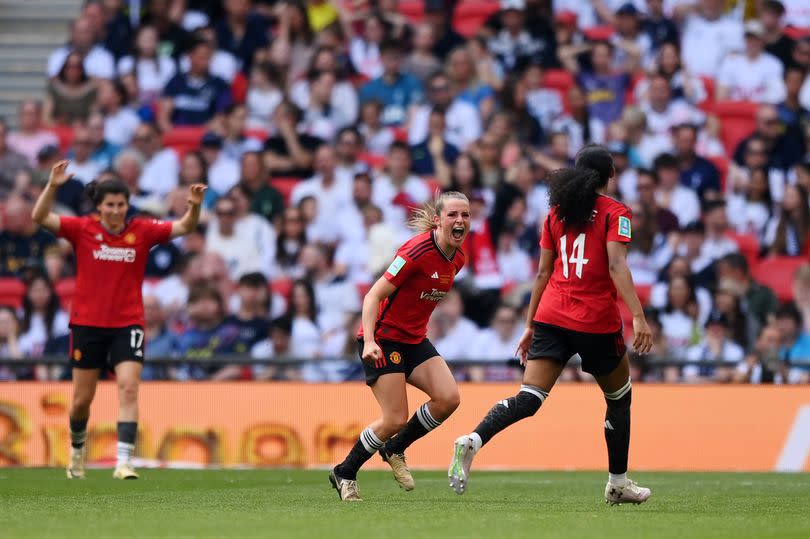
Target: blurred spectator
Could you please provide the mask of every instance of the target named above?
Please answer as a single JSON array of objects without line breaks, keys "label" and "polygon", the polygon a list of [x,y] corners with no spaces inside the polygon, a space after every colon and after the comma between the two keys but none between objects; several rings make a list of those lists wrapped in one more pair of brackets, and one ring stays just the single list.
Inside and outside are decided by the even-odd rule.
[{"label": "blurred spectator", "polygon": [[692,74],[714,77],[717,73],[723,59],[731,52],[742,51],[744,47],[742,23],[733,17],[724,14],[724,0],[704,0],[690,4],[681,4],[685,11],[691,11],[686,18],[681,37],[683,62]]},{"label": "blurred spectator", "polygon": [[264,217],[272,224],[276,225],[284,209],[284,200],[280,192],[268,183],[268,175],[260,152],[249,151],[242,154],[239,185],[249,192],[249,197],[251,202],[250,211]]},{"label": "blurred spectator", "polygon": [[[501,90],[503,85],[504,73],[500,65],[487,47],[487,40],[484,36],[479,34],[469,39],[465,48],[469,57],[474,61],[474,77],[478,83],[469,89],[474,90],[473,95],[486,97],[487,86],[496,92]],[[463,79],[459,78],[452,59],[447,64],[447,72],[454,84],[460,87]],[[486,105],[487,99],[479,102],[479,110],[485,121],[489,115],[488,111],[480,106],[482,104]],[[495,105],[494,95],[491,103]],[[465,97],[465,91],[460,94]]]},{"label": "blurred spectator", "polygon": [[642,12],[631,2],[624,2],[616,9],[613,24],[615,31],[609,40],[614,46],[613,65],[616,70],[633,73],[641,68],[649,68],[652,64],[653,41],[647,32],[642,31]]},{"label": "blurred spectator", "polygon": [[447,115],[446,109],[440,105],[435,105],[429,114],[428,129],[425,139],[419,143],[411,146],[413,160],[412,171],[418,175],[435,177],[439,183],[445,185],[449,182],[450,168],[459,155],[459,149],[447,139],[446,119]]},{"label": "blurred spectator", "polygon": [[[217,40],[216,33],[213,27],[209,26],[204,26],[195,29],[192,35],[192,43],[196,40],[204,42],[210,45],[212,53],[209,65],[209,71],[211,75],[219,78],[229,85],[233,82],[240,68],[238,59],[230,52],[219,47]],[[179,60],[180,71],[187,73],[191,70],[191,52],[189,49]]]},{"label": "blurred spectator", "polygon": [[[495,109],[495,96],[494,89],[489,81],[482,79],[474,56],[468,47],[460,47],[455,49],[449,54],[446,64],[446,79],[452,88],[447,96],[454,95],[453,103],[460,102],[470,104],[477,113],[478,123],[489,118]],[[502,80],[500,80],[498,85],[500,89]],[[486,77],[491,79],[492,75]],[[435,100],[436,96],[431,95]]]},{"label": "blurred spectator", "polygon": [[225,11],[225,17],[217,22],[216,27],[217,42],[221,48],[233,54],[238,60],[241,70],[246,74],[250,72],[256,51],[268,45],[268,24],[260,14],[251,11],[251,0],[225,0],[223,3]]},{"label": "blurred spectator", "polygon": [[581,68],[577,56],[569,56],[561,58],[566,68],[576,75],[577,82],[584,90],[589,108],[590,114],[607,124],[612,122],[620,117],[624,104],[624,97],[630,82],[629,76],[624,72],[615,72],[612,67],[612,58],[614,47],[608,42],[596,42],[580,50],[590,52],[588,68]]},{"label": "blurred spectator", "polygon": [[534,62],[549,66],[553,63],[554,55],[547,42],[530,33],[526,24],[526,0],[500,0],[500,21],[503,28],[488,42],[488,48],[495,56],[505,72],[522,70],[527,65]]},{"label": "blurred spectator", "polygon": [[[786,137],[783,132],[783,127],[779,119],[778,111],[771,105],[763,105],[758,108],[756,115],[756,127],[754,132],[739,143],[733,154],[735,163],[741,166],[745,164],[745,155],[750,141],[755,138],[763,141],[764,147],[762,154],[766,161],[768,168],[783,171],[788,169],[800,160],[802,151],[801,142],[794,137]],[[772,193],[775,200],[781,201],[781,190],[778,194],[772,183]]]},{"label": "blurred spectator", "polygon": [[550,131],[553,121],[563,114],[563,107],[561,97],[557,90],[548,89],[544,87],[544,73],[542,67],[538,65],[529,65],[522,75],[522,81],[525,85],[527,106],[530,112],[540,123],[542,129],[546,131]]},{"label": "blurred spectator", "polygon": [[784,76],[785,95],[783,101],[777,105],[777,110],[781,121],[785,126],[786,132],[791,136],[803,137],[802,128],[810,119],[810,111],[800,103],[800,93],[804,82],[807,77],[807,71],[797,66],[790,66],[785,69]]},{"label": "blurred spectator", "polygon": [[648,35],[652,43],[652,50],[656,51],[660,51],[663,45],[669,43],[673,43],[677,44],[679,41],[679,36],[677,27],[671,19],[667,18],[664,12],[665,0],[646,0],[646,16],[643,21],[642,26],[643,31]]},{"label": "blurred spectator", "polygon": [[246,343],[251,348],[268,336],[268,315],[271,311],[270,305],[272,298],[270,293],[268,280],[260,272],[244,273],[238,280],[236,292],[239,305],[235,313],[226,317],[224,322],[238,326],[240,333],[240,340]]},{"label": "blurred spectator", "polygon": [[540,123],[531,113],[527,100],[528,90],[525,82],[520,79],[514,79],[511,83],[506,85],[502,99],[503,109],[494,115],[488,126],[488,130],[492,130],[499,117],[505,118],[509,122],[510,132],[510,140],[514,140],[520,146],[540,147],[545,139]]},{"label": "blurred spectator", "polygon": [[170,0],[146,0],[146,10],[141,19],[141,24],[155,27],[158,33],[158,53],[162,56],[169,56],[176,59],[187,49],[189,41],[189,34],[179,25],[175,22],[176,16],[176,11],[171,9]]},{"label": "blurred spectator", "polygon": [[127,103],[126,88],[119,80],[107,81],[99,83],[98,106],[102,114],[104,139],[117,146],[122,147],[130,143],[140,121],[139,116]]},{"label": "blurred spectator", "polygon": [[314,42],[313,33],[308,22],[306,8],[300,0],[290,0],[279,5],[278,18],[278,26],[270,50],[270,58],[272,62],[287,72],[287,80],[292,81],[304,76],[312,55]]},{"label": "blurred spectator", "polygon": [[729,338],[729,322],[725,314],[714,312],[710,316],[705,325],[705,333],[700,343],[689,348],[687,355],[687,360],[695,362],[723,362],[729,364],[729,367],[696,365],[688,365],[683,368],[683,380],[690,383],[705,382],[731,382],[734,372],[733,368],[745,358],[744,349]]},{"label": "blurred spectator", "polygon": [[90,0],[85,5],[84,16],[90,18],[93,26],[98,26],[97,35],[103,45],[117,60],[129,52],[133,36],[132,27],[124,11],[123,1],[119,0]]},{"label": "blurred spectator", "polygon": [[504,280],[507,285],[520,285],[531,280],[535,273],[535,265],[528,253],[518,245],[518,235],[519,230],[518,224],[508,220],[501,230],[497,240],[497,264]]},{"label": "blurred spectator", "polygon": [[88,77],[107,79],[113,78],[115,74],[115,62],[113,56],[102,46],[97,44],[90,21],[85,17],[80,17],[72,21],[70,39],[67,44],[57,49],[49,56],[47,66],[47,76],[51,78],[56,77],[64,68],[71,53],[75,53],[83,63],[84,69]]},{"label": "blurred spectator", "polygon": [[765,52],[765,30],[761,22],[752,19],[745,24],[745,54],[730,54],[722,60],[717,76],[717,100],[747,101],[777,104],[784,96],[783,72],[784,68],[777,58]]},{"label": "blurred spectator", "polygon": [[225,322],[225,307],[222,295],[214,286],[204,284],[193,287],[189,293],[187,311],[189,320],[187,326],[177,337],[175,353],[181,357],[187,358],[188,362],[179,365],[171,370],[171,377],[176,380],[202,380],[206,379],[218,381],[239,379],[242,375],[242,368],[237,365],[214,366],[204,362],[218,355],[245,354],[249,349],[247,343],[241,340],[239,328],[233,324]]},{"label": "blurred spectator", "polygon": [[418,79],[421,84],[427,85],[429,76],[441,69],[442,65],[433,52],[433,48],[436,42],[436,35],[433,26],[426,22],[422,22],[416,26],[414,34],[413,49],[403,63],[403,70],[411,74]]},{"label": "blurred spectator", "polygon": [[43,122],[47,125],[59,124],[68,125],[78,121],[85,121],[95,103],[97,95],[97,88],[95,83],[89,78],[85,72],[81,57],[76,53],[70,53],[56,76],[48,82],[47,90],[43,113]]},{"label": "blurred spectator", "polygon": [[42,103],[34,100],[25,100],[20,103],[18,117],[19,130],[8,134],[7,143],[10,148],[26,157],[32,166],[37,166],[37,154],[46,146],[59,146],[59,138],[52,132],[42,129]]},{"label": "blurred spectator", "polygon": [[754,344],[760,329],[760,324],[757,319],[744,308],[742,295],[744,291],[739,285],[729,279],[719,279],[714,292],[714,302],[715,310],[725,315],[729,323],[730,338],[745,349],[749,349]]},{"label": "blurred spectator", "polygon": [[[354,70],[366,79],[375,79],[382,75],[384,69],[381,57],[382,53],[381,46],[389,36],[390,26],[383,16],[377,12],[371,12],[363,22],[363,30],[361,35],[356,35],[353,31],[348,32],[351,37],[348,46],[349,54]],[[350,31],[352,26],[346,25]]]},{"label": "blurred spectator", "polygon": [[444,329],[442,338],[435,341],[437,348],[442,350],[442,356],[449,360],[469,359],[469,353],[470,347],[477,337],[479,330],[476,324],[464,315],[464,306],[461,295],[457,288],[452,288],[446,295],[442,302],[437,306],[436,315],[440,319]]},{"label": "blurred spectator", "polygon": [[136,129],[132,141],[133,147],[141,153],[145,159],[142,172],[138,182],[139,188],[144,192],[162,196],[171,191],[178,184],[179,164],[178,156],[174,150],[163,146],[161,132],[157,125],[150,123],[142,123]]},{"label": "blurred spectator", "polygon": [[729,226],[725,202],[722,200],[709,200],[703,206],[703,214],[702,218],[705,228],[705,236],[703,244],[701,248],[701,256],[713,262],[728,254],[738,252],[739,248],[737,244],[733,239],[729,237]]},{"label": "blurred spectator", "polygon": [[360,156],[364,147],[362,136],[356,127],[351,126],[343,128],[339,131],[336,138],[335,153],[337,160],[336,174],[343,175],[354,178],[356,174],[367,172],[369,168],[367,164],[360,160]]},{"label": "blurred spectator", "polygon": [[668,209],[662,207],[657,203],[655,194],[656,188],[656,175],[650,169],[637,169],[636,189],[638,194],[638,202],[645,206],[654,208],[654,217],[656,221],[657,228],[660,233],[667,235],[679,229],[678,219],[674,213]]},{"label": "blurred spectator", "polygon": [[[470,359],[507,360],[514,358],[517,349],[517,345],[524,328],[519,319],[517,311],[513,307],[501,304],[495,310],[488,328],[480,330],[474,340],[470,343],[468,355]],[[485,367],[473,367],[468,370],[470,379],[475,381],[511,379],[515,377],[514,371],[503,366],[494,365]]]},{"label": "blurred spectator", "polygon": [[144,320],[145,344],[148,348],[148,355],[141,376],[142,380],[163,380],[168,378],[168,370],[165,366],[149,361],[157,359],[169,358],[176,347],[176,336],[167,330],[166,315],[159,299],[154,295],[143,294]]},{"label": "blurred spectator", "polygon": [[50,338],[69,334],[68,324],[69,318],[68,314],[61,309],[59,298],[56,293],[53,283],[43,274],[39,274],[28,280],[22,308],[20,323],[20,335],[18,340],[19,350],[24,357],[42,357],[46,341]]},{"label": "blurred spectator", "polygon": [[365,102],[361,107],[360,120],[358,128],[364,139],[369,153],[376,155],[385,155],[388,151],[395,138],[394,130],[391,127],[382,125],[382,113],[384,108],[381,102],[373,100]]},{"label": "blurred spectator", "polygon": [[[186,153],[183,157],[181,163],[177,187],[169,194],[170,208],[170,214],[177,216],[182,215],[185,210],[187,202],[187,195],[189,186],[195,183],[209,184],[208,179],[208,167],[207,162],[202,152],[198,150],[194,150]],[[208,210],[212,209],[215,202],[220,194],[209,186],[204,195],[203,204],[203,215],[206,215]]]},{"label": "blurred spectator", "polygon": [[303,276],[303,269],[299,263],[299,257],[302,247],[307,244],[306,230],[301,210],[295,206],[290,206],[283,210],[277,241],[275,264],[273,274],[280,277],[293,278],[299,278]]},{"label": "blurred spectator", "polygon": [[557,0],[552,3],[554,12],[556,19],[572,20],[579,29],[583,29],[597,26],[598,22],[597,12],[592,2],[583,3],[577,0]]},{"label": "blurred spectator", "polygon": [[786,379],[787,364],[780,357],[780,331],[776,325],[769,325],[762,328],[752,350],[746,357],[744,362],[740,362],[734,375],[734,382],[758,384],[765,383],[783,383]]},{"label": "blurred spectator", "polygon": [[409,233],[406,227],[407,219],[412,209],[424,203],[430,199],[431,193],[423,181],[411,173],[411,158],[410,149],[405,143],[396,142],[391,145],[387,158],[386,173],[375,178],[373,185],[372,202],[383,211],[386,223],[390,224],[403,237]]},{"label": "blurred spectator", "polygon": [[575,85],[568,90],[567,100],[569,112],[556,119],[552,124],[552,131],[557,132],[561,131],[568,134],[570,142],[570,156],[572,159],[585,144],[600,144],[604,142],[606,137],[606,126],[602,120],[591,114],[585,92],[582,87]]},{"label": "blurred spectator", "polygon": [[[87,123],[87,127],[92,145],[92,152],[91,159],[100,169],[105,170],[112,168],[113,163],[116,156],[121,150],[122,147],[107,140],[105,132],[105,120],[103,114],[94,111],[89,117]],[[136,122],[135,127],[138,127]]]},{"label": "blurred spectator", "polygon": [[769,159],[766,140],[756,135],[748,139],[743,158],[743,166],[741,167],[732,162],[729,166],[729,171],[727,179],[727,190],[731,189],[734,192],[745,191],[749,185],[753,171],[759,169],[765,170],[770,193],[774,202],[781,202],[784,197],[784,192],[786,180],[785,170],[781,168],[768,166]]},{"label": "blurred spectator", "polygon": [[[322,84],[319,90],[318,102],[319,106],[335,109],[339,112],[341,121],[347,125],[355,123],[358,117],[358,97],[356,88],[346,79],[337,57],[337,52],[331,47],[321,46],[314,53],[310,64],[308,76],[291,83],[289,94],[291,101],[303,110],[307,110],[310,105],[312,90],[311,78],[322,73],[331,73],[335,78],[330,90]],[[324,95],[329,90],[328,96]]]},{"label": "blurred spectator", "polygon": [[795,305],[789,304],[776,309],[774,325],[778,332],[777,336],[779,348],[778,350],[779,358],[783,361],[783,365],[789,368],[787,379],[790,383],[805,383],[810,381],[810,335],[806,326],[803,322],[803,316]]},{"label": "blurred spectator", "polygon": [[272,121],[273,113],[284,97],[282,76],[274,66],[267,62],[255,64],[250,72],[249,85],[245,102],[248,114],[246,126],[251,129],[261,129],[269,133],[274,129]]},{"label": "blurred spectator", "polygon": [[18,174],[29,169],[30,164],[26,157],[9,147],[7,138],[8,132],[8,126],[6,122],[0,118],[0,199],[5,199],[11,191],[15,190],[16,180]]},{"label": "blurred spectator", "polygon": [[[276,358],[285,359],[292,358],[292,320],[287,316],[281,316],[273,320],[270,324],[268,337],[254,345],[250,354],[252,359],[271,359]],[[299,370],[293,367],[287,367],[281,368],[271,364],[256,365],[253,369],[253,380],[295,380],[300,378]]]},{"label": "blurred spectator", "polygon": [[665,77],[669,83],[672,99],[683,99],[688,103],[694,105],[700,104],[708,97],[706,88],[701,78],[687,72],[682,66],[679,48],[677,42],[667,42],[662,45],[656,58],[654,70],[651,75],[640,80],[635,85],[634,94],[639,103],[648,100],[649,89],[652,78],[658,75]]},{"label": "blurred spectator", "polygon": [[70,150],[71,159],[67,169],[67,172],[86,185],[95,179],[102,169],[92,158],[94,143],[91,137],[90,130],[85,126],[81,125],[74,128],[74,136]]},{"label": "blurred spectator", "polygon": [[504,283],[498,263],[495,246],[486,212],[485,199],[479,194],[474,194],[470,200],[470,231],[464,243],[464,248],[468,262],[463,273],[467,275],[463,281],[461,291],[465,299],[466,311],[472,319],[480,326],[485,326],[489,321],[500,300],[500,290]]},{"label": "blurred spectator", "polygon": [[168,83],[176,75],[176,64],[170,55],[162,54],[159,50],[159,37],[157,29],[153,26],[143,25],[138,28],[135,39],[133,54],[120,59],[117,66],[118,76],[133,75],[137,83],[139,102],[144,103],[155,103]]},{"label": "blurred spectator", "polygon": [[701,200],[705,200],[709,196],[713,196],[721,192],[719,173],[713,163],[696,154],[696,149],[698,129],[694,124],[683,123],[673,127],[673,138],[675,154],[680,166],[680,178],[681,184],[696,191]]},{"label": "blurred spectator", "polygon": [[383,65],[383,72],[381,76],[372,80],[361,87],[359,96],[362,103],[371,100],[378,101],[384,105],[381,120],[384,125],[405,125],[413,116],[415,107],[421,103],[423,99],[422,87],[417,79],[410,75],[401,71],[401,66],[403,47],[401,43],[392,40],[388,40],[382,43],[380,52]]},{"label": "blurred spectator", "polygon": [[[15,312],[11,307],[4,305],[0,305],[0,358],[7,359],[14,359],[22,357],[18,344],[19,330],[19,324]],[[7,366],[0,366],[0,381],[11,381],[27,378],[29,374],[26,369],[14,368]]]},{"label": "blurred spectator", "polygon": [[635,203],[631,206],[633,218],[633,236],[627,256],[627,262],[633,276],[634,283],[638,285],[651,285],[655,283],[659,274],[666,266],[673,255],[671,246],[666,236],[659,231],[656,216],[656,207],[639,203]]},{"label": "blurred spectator", "polygon": [[349,117],[350,111],[340,106],[334,106],[333,101],[334,91],[337,81],[334,71],[313,71],[308,74],[309,88],[308,105],[305,109],[304,116],[301,128],[306,133],[329,142],[333,141],[339,130],[352,124],[356,117]]},{"label": "blurred spectator", "polygon": [[760,168],[750,170],[750,178],[742,190],[737,191],[728,198],[727,213],[730,223],[739,234],[752,234],[759,238],[763,237],[768,223],[772,217],[773,211],[773,203],[768,182],[767,170]]},{"label": "blurred spectator", "polygon": [[224,109],[224,116],[221,128],[213,130],[223,137],[223,146],[222,151],[223,155],[239,163],[244,152],[251,151],[260,151],[263,147],[263,140],[261,140],[255,135],[247,131],[247,109],[245,105],[241,104],[233,104]]},{"label": "blurred spectator", "polygon": [[213,132],[208,132],[202,138],[200,142],[201,151],[208,166],[207,175],[208,179],[208,183],[212,189],[218,193],[225,193],[238,183],[240,174],[239,165],[237,161],[223,151],[224,141],[221,136]]},{"label": "blurred spectator", "polygon": [[700,219],[700,202],[695,192],[681,184],[680,180],[681,172],[677,158],[670,154],[662,154],[656,158],[653,165],[658,189],[656,191],[656,200],[659,205],[668,209],[677,216],[681,227]]},{"label": "blurred spectator", "polygon": [[408,130],[408,141],[412,146],[422,142],[428,137],[430,113],[438,106],[445,110],[445,122],[446,126],[444,136],[448,143],[462,150],[479,137],[482,131],[481,120],[477,108],[468,102],[453,96],[449,79],[444,73],[440,72],[431,76],[428,83],[428,102],[420,106],[413,111]]},{"label": "blurred spectator", "polygon": [[170,130],[173,125],[203,125],[209,122],[224,110],[232,101],[232,95],[226,82],[209,71],[213,50],[210,44],[199,39],[193,43],[189,50],[190,67],[188,72],[176,74],[165,87],[159,110],[159,123],[164,131]]},{"label": "blurred spectator", "polygon": [[675,276],[670,278],[666,304],[660,315],[663,330],[663,334],[667,341],[668,347],[675,358],[686,358],[688,348],[699,338],[699,308],[694,286],[685,277]]},{"label": "blurred spectator", "polygon": [[175,268],[175,272],[155,282],[145,281],[143,288],[143,297],[152,296],[159,300],[163,313],[168,320],[179,318],[180,310],[184,308],[187,302],[189,289],[192,285],[197,284],[201,281],[202,269],[202,258],[195,254],[186,252],[179,259]]},{"label": "blurred spectator", "polygon": [[764,244],[769,246],[768,252],[773,255],[790,256],[806,256],[810,251],[810,244],[807,240],[810,236],[810,203],[808,199],[808,191],[802,185],[787,185],[785,189],[785,195],[781,205],[779,215],[773,216],[768,224],[764,240]]},{"label": "blurred spectator", "polygon": [[765,43],[765,51],[778,59],[785,68],[791,63],[791,54],[795,43],[793,39],[784,34],[784,22],[785,8],[782,2],[775,0],[764,0],[759,10],[759,19],[763,28],[763,39]]},{"label": "blurred spectator", "polygon": [[756,282],[751,276],[747,260],[741,254],[733,253],[725,256],[718,261],[716,268],[718,279],[722,281],[728,279],[739,288],[744,311],[755,317],[760,326],[764,326],[768,321],[769,315],[775,311],[778,306],[778,301],[773,291],[769,288]]},{"label": "blurred spectator", "polygon": [[452,50],[459,46],[464,45],[465,39],[453,29],[453,15],[456,4],[456,0],[426,0],[425,5],[425,21],[433,27],[434,34],[437,38],[433,48],[433,52],[440,61],[444,61]]},{"label": "blurred spectator", "polygon": [[273,122],[278,130],[277,135],[269,137],[265,142],[264,153],[265,164],[273,177],[292,177],[305,178],[311,176],[313,172],[312,168],[315,149],[323,143],[321,139],[299,131],[299,127],[303,119],[303,112],[290,101],[284,100],[275,109],[273,115]]},{"label": "blurred spectator", "polygon": [[703,123],[704,115],[682,98],[673,98],[670,84],[666,76],[662,74],[648,76],[649,85],[646,94],[646,99],[640,106],[641,110],[645,113],[648,130],[652,133],[659,136],[668,136],[671,129],[683,124],[692,125],[698,125]]},{"label": "blurred spectator", "polygon": [[312,284],[306,280],[296,280],[293,284],[288,312],[286,316],[292,317],[292,329],[291,333],[292,343],[290,354],[294,358],[311,359],[318,357],[321,346],[321,331],[316,323],[317,311],[315,294]]},{"label": "blurred spectator", "polygon": [[46,268],[46,259],[50,256],[60,256],[59,249],[56,239],[52,234],[38,227],[31,218],[33,206],[32,202],[23,196],[12,194],[5,201],[5,210],[3,222],[3,228],[0,232],[0,271],[4,275],[13,275],[22,276],[28,268]]}]

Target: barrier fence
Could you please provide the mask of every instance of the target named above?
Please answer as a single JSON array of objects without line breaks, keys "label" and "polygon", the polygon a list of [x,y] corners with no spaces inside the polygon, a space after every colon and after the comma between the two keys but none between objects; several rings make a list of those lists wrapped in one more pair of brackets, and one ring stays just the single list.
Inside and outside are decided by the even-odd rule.
[{"label": "barrier fence", "polygon": [[[341,459],[355,441],[362,428],[379,415],[370,391],[362,383],[316,384],[287,382],[144,382],[141,388],[139,434],[136,452],[141,465],[202,466],[247,466],[328,467]],[[633,390],[633,419],[630,464],[633,470],[770,471],[810,471],[810,390],[800,386],[700,386],[637,384]],[[606,469],[607,458],[603,436],[604,398],[595,384],[563,384],[555,387],[538,415],[514,425],[487,445],[476,459],[477,469],[564,470]],[[67,413],[71,394],[70,383],[17,382],[0,384],[0,466],[65,466],[69,440]],[[464,384],[460,385],[462,404],[450,420],[408,449],[408,461],[414,468],[446,469],[454,438],[474,428],[494,402],[516,393],[515,383]],[[88,439],[89,463],[110,466],[115,459],[117,388],[113,382],[100,382],[92,410]],[[426,397],[419,391],[409,387],[409,409],[414,410]],[[368,467],[381,468],[380,459],[371,459]]]}]

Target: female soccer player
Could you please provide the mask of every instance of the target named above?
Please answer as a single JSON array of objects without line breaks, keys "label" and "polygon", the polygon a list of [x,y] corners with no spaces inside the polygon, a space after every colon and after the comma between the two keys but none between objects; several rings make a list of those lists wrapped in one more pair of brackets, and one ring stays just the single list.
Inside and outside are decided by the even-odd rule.
[{"label": "female soccer player", "polygon": [[651,350],[651,335],[626,262],[627,246],[631,240],[631,212],[626,206],[604,195],[608,181],[615,176],[611,154],[601,146],[585,146],[577,156],[574,168],[556,171],[550,178],[550,200],[552,208],[543,225],[539,268],[531,298],[525,330],[519,342],[517,354],[526,368],[520,390],[516,396],[497,402],[473,433],[457,438],[449,473],[450,485],[459,495],[465,492],[473,457],[494,435],[520,420],[535,414],[547,397],[570,357],[579,353],[583,370],[594,375],[606,398],[605,435],[609,458],[609,479],[604,495],[608,503],[643,503],[652,493],[626,478],[630,430],[631,381],[619,310],[617,306],[617,290],[633,314],[634,348],[643,355]]},{"label": "female soccer player", "polygon": [[[417,213],[410,224],[421,232],[403,245],[383,276],[374,284],[364,299],[362,310],[362,325],[358,337],[358,350],[363,362],[367,382],[380,406],[383,415],[365,429],[344,461],[334,468],[329,478],[342,501],[360,501],[356,478],[359,468],[378,451],[393,470],[395,479],[404,490],[413,490],[414,484],[403,453],[412,443],[440,425],[458,407],[460,399],[456,383],[450,370],[426,336],[428,321],[437,304],[451,288],[455,277],[465,263],[465,255],[461,248],[470,227],[470,207],[466,196],[457,192],[448,192],[439,196],[434,204]],[[425,392],[430,398],[408,421],[407,383]]]},{"label": "female soccer player", "polygon": [[102,369],[109,368],[115,372],[119,396],[117,463],[113,476],[117,479],[137,479],[138,475],[131,464],[136,439],[138,412],[137,394],[144,358],[144,311],[141,292],[148,253],[153,246],[193,231],[198,224],[200,209],[206,187],[200,183],[189,187],[189,207],[181,219],[171,222],[139,218],[125,219],[129,208],[129,192],[125,184],[116,179],[86,185],[85,193],[91,200],[98,213],[92,216],[78,217],[61,216],[50,212],[57,190],[71,178],[65,171],[69,161],[61,161],[53,166],[48,184],[37,201],[32,214],[33,219],[47,230],[67,240],[73,245],[77,269],[76,288],[70,312],[71,339],[70,354],[74,392],[70,412],[71,454],[67,472],[67,478],[83,478],[85,474],[85,437],[90,408]]}]

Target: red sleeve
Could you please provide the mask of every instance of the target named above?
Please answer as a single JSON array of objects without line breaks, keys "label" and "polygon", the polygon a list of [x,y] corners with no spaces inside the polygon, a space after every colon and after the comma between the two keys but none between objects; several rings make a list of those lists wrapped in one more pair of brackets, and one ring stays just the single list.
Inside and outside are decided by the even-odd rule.
[{"label": "red sleeve", "polygon": [[614,208],[609,215],[608,227],[606,242],[615,242],[630,243],[632,238],[632,211],[627,207],[623,205]]},{"label": "red sleeve", "polygon": [[551,213],[549,213],[546,218],[543,225],[541,232],[540,246],[542,249],[553,250],[555,249],[555,245],[554,241],[552,237],[551,226]]},{"label": "red sleeve", "polygon": [[407,257],[401,250],[387,269],[384,275],[387,280],[392,283],[395,287],[399,288],[415,270],[416,266],[416,262]]},{"label": "red sleeve", "polygon": [[71,243],[75,243],[83,226],[85,218],[81,217],[59,216],[60,222],[59,230],[57,235],[58,237],[67,239]]},{"label": "red sleeve", "polygon": [[172,221],[164,221],[155,219],[147,221],[147,234],[149,243],[153,245],[165,243],[169,241],[172,229]]}]

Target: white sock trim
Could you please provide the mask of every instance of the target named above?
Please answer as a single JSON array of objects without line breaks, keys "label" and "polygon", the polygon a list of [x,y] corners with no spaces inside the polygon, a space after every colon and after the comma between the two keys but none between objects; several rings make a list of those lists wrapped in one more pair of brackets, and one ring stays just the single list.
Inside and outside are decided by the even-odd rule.
[{"label": "white sock trim", "polygon": [[379,450],[383,446],[384,442],[379,439],[370,427],[368,427],[362,431],[360,436],[360,440],[364,447],[368,452],[372,454]]},{"label": "white sock trim", "polygon": [[525,392],[533,395],[540,399],[541,405],[547,397],[549,393],[543,390],[538,387],[524,384],[520,388],[520,392]]},{"label": "white sock trim", "polygon": [[609,484],[614,486],[623,487],[627,484],[627,476],[626,472],[622,474],[613,474],[609,473]]},{"label": "white sock trim", "polygon": [[425,403],[417,409],[416,414],[417,418],[422,425],[427,431],[431,431],[441,425],[441,422],[434,419],[429,410],[427,403]]},{"label": "white sock trim", "polygon": [[612,400],[618,400],[625,396],[632,388],[631,380],[628,379],[627,383],[618,390],[614,392],[610,393],[605,392],[604,394],[607,399]]},{"label": "white sock trim", "polygon": [[130,462],[132,457],[134,453],[135,446],[136,445],[122,442],[117,442],[117,464],[120,465]]}]

